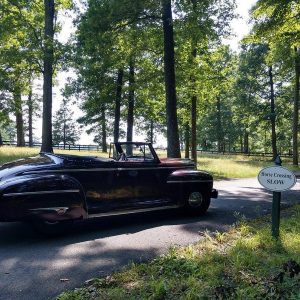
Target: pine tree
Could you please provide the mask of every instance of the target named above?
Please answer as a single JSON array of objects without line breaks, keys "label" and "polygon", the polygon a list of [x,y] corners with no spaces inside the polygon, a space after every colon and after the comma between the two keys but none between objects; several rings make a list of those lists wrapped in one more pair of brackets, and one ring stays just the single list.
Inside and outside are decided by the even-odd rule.
[{"label": "pine tree", "polygon": [[65,149],[67,144],[73,144],[79,140],[81,131],[75,120],[72,120],[73,112],[70,108],[70,100],[64,98],[61,105],[54,118],[53,123],[53,140],[54,144],[63,143]]}]

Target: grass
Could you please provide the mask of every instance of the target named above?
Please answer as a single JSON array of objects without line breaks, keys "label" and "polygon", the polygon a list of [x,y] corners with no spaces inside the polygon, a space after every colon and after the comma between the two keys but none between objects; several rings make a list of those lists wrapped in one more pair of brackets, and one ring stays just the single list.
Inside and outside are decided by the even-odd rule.
[{"label": "grass", "polygon": [[[231,155],[204,155],[200,154],[198,158],[198,170],[202,170],[210,172],[214,177],[215,179],[236,178],[246,178],[255,177],[262,168],[273,164],[269,158],[251,157],[239,155],[235,156]],[[0,147],[0,165],[6,162],[26,157],[34,156],[38,154],[40,150],[39,148],[29,148],[27,147],[21,148],[6,146]],[[61,153],[78,155],[97,156],[101,156],[108,157],[108,153],[98,152],[97,151],[55,150],[55,153]],[[295,171],[299,171],[300,167],[294,167],[289,159],[284,159],[283,165],[289,169]],[[159,151],[159,157],[165,157],[167,152]]]},{"label": "grass", "polygon": [[[19,159],[38,155],[40,151],[40,148],[19,147],[7,146],[4,146],[0,147],[0,165],[7,162]],[[54,153],[59,153],[77,155],[97,156],[101,156],[108,157],[108,153],[99,152],[95,151],[82,151],[70,150],[72,151],[66,150],[56,150],[55,148]]]},{"label": "grass", "polygon": [[206,233],[204,240],[196,244],[181,248],[173,248],[166,254],[155,259],[148,263],[137,264],[133,263],[121,271],[106,277],[92,279],[85,287],[63,293],[57,299],[61,300],[110,299],[300,299],[300,205],[284,210],[281,222],[281,237],[278,241],[271,237],[269,220],[271,216],[248,222],[241,220],[227,232]]},{"label": "grass", "polygon": [[[256,177],[260,170],[265,167],[272,165],[274,165],[270,158],[257,157],[253,157],[238,155],[202,155],[198,157],[198,162],[197,166],[198,170],[204,170],[209,172],[214,175],[215,179],[236,178],[245,178]],[[293,171],[299,171],[300,168],[293,166],[290,159],[283,159],[283,166]]]}]

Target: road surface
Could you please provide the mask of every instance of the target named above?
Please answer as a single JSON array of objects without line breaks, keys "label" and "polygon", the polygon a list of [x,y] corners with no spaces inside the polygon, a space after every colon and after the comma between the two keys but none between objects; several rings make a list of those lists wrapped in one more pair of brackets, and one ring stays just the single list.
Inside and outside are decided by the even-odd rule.
[{"label": "road surface", "polygon": [[[170,212],[159,212],[118,217],[111,217],[75,226],[68,235],[54,238],[45,238],[35,234],[27,225],[16,223],[0,223],[0,299],[22,300],[41,299],[51,299],[66,289],[72,289],[80,286],[87,280],[93,277],[106,275],[132,261],[145,261],[165,252],[172,245],[184,245],[197,242],[201,239],[201,232],[206,230],[213,231],[224,231],[242,215],[250,218],[271,212],[272,194],[260,187],[256,179],[242,179],[215,182],[215,186],[219,191],[219,199],[213,199],[210,209],[205,216],[197,218],[185,217],[174,211]],[[300,182],[291,190],[283,193],[282,206],[300,202]]]}]

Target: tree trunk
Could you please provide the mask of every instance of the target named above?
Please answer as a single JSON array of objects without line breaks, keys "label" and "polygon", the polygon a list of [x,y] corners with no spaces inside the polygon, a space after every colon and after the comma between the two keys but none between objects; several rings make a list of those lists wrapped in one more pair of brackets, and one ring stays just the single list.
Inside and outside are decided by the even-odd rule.
[{"label": "tree trunk", "polygon": [[171,4],[171,0],[161,0],[162,6],[162,18],[163,22],[164,42],[164,65],[165,79],[166,101],[167,130],[167,144],[168,142],[167,156],[175,158],[177,157],[181,157],[180,149],[179,136],[177,114],[176,84],[175,79],[175,68],[174,47],[173,26]]},{"label": "tree trunk", "polygon": [[132,141],[133,137],[134,114],[134,109],[135,101],[134,96],[135,98],[134,92],[135,94],[135,85],[134,87],[135,81],[135,69],[133,61],[131,60],[129,68],[129,86],[128,105],[127,125],[127,141]]},{"label": "tree trunk", "polygon": [[45,37],[44,50],[44,68],[43,75],[44,79],[43,88],[43,108],[42,139],[42,143],[41,152],[53,152],[52,143],[52,84],[53,68],[54,52],[53,48],[54,30],[54,23],[55,7],[54,0],[44,0],[45,20],[45,28],[44,33]]},{"label": "tree trunk", "polygon": [[300,67],[300,49],[297,47],[294,48],[295,54],[295,90],[294,101],[293,122],[293,165],[298,165],[298,129],[299,123],[298,125],[299,119],[299,87]]},{"label": "tree trunk", "polygon": [[115,113],[114,132],[114,142],[118,142],[119,138],[120,117],[121,99],[122,94],[123,76],[123,69],[119,69],[118,72],[117,77],[116,88],[115,107]]},{"label": "tree trunk", "polygon": [[191,101],[191,122],[192,126],[191,131],[191,156],[197,166],[197,130],[196,126],[197,120],[196,121],[197,115],[197,99],[196,95],[193,95]]},{"label": "tree trunk", "polygon": [[[193,86],[193,88],[191,100],[191,155],[197,167],[197,97],[195,93],[196,86]],[[197,51],[195,47],[192,52],[192,57],[194,63],[197,53]],[[191,80],[193,84],[194,85],[195,85],[195,78],[193,74]]]},{"label": "tree trunk", "polygon": [[63,147],[65,151],[66,143],[66,119],[64,114],[63,127]]},{"label": "tree trunk", "polygon": [[275,107],[275,103],[274,86],[273,75],[272,66],[269,66],[268,75],[269,75],[270,95],[271,116],[270,118],[271,122],[271,126],[272,134],[271,140],[272,146],[273,159],[274,161],[277,156],[277,147],[276,128],[276,124]]},{"label": "tree trunk", "polygon": [[102,139],[102,151],[106,153],[107,151],[107,143],[106,138],[107,140],[106,125],[105,106],[103,103],[101,106],[101,123]]},{"label": "tree trunk", "polygon": [[21,95],[20,91],[15,91],[13,96],[14,98],[15,114],[16,120],[17,140],[17,147],[21,147],[25,146],[24,126],[23,118],[22,105]]},{"label": "tree trunk", "polygon": [[28,129],[29,143],[29,147],[33,147],[33,105],[32,94],[32,90],[31,81],[29,89],[30,88],[28,96]]},{"label": "tree trunk", "polygon": [[189,153],[190,143],[190,127],[188,121],[185,126],[185,158],[189,158],[190,157]]},{"label": "tree trunk", "polygon": [[152,119],[150,122],[150,143],[153,144],[154,142],[154,122]]},{"label": "tree trunk", "polygon": [[222,128],[221,111],[221,103],[219,95],[217,98],[217,136],[218,148],[218,152],[222,152],[223,150],[223,135]]},{"label": "tree trunk", "polygon": [[246,154],[250,153],[249,152],[249,134],[246,130],[244,133],[244,143],[243,150],[245,151],[242,151]]},{"label": "tree trunk", "polygon": [[[196,88],[195,84],[196,84],[195,76],[196,75],[192,74],[191,79],[191,81],[193,85],[192,89],[191,106],[191,155],[197,167],[197,126],[196,128],[197,122],[197,100],[196,91],[195,93]],[[192,41],[192,45],[191,60],[193,65],[197,64],[196,63],[197,50],[196,48],[197,42],[194,36],[193,35]],[[194,15],[196,15],[197,1],[193,0],[192,0]],[[194,19],[193,22],[197,23],[197,19]]]},{"label": "tree trunk", "polygon": [[240,152],[243,153],[244,151],[243,136],[241,133],[240,138]]},{"label": "tree trunk", "polygon": [[3,141],[1,131],[0,134],[0,147],[3,146]]}]

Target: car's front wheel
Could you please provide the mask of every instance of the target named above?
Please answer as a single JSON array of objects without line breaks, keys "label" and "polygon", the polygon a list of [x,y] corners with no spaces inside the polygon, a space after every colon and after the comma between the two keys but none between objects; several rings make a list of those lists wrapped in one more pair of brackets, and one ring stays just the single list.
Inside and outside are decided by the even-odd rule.
[{"label": "car's front wheel", "polygon": [[201,191],[191,191],[187,193],[185,198],[186,198],[185,208],[186,212],[192,215],[201,215],[205,214],[210,205],[210,197],[208,193]]}]

